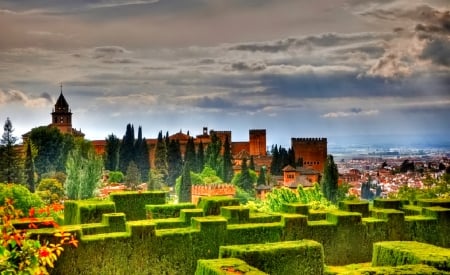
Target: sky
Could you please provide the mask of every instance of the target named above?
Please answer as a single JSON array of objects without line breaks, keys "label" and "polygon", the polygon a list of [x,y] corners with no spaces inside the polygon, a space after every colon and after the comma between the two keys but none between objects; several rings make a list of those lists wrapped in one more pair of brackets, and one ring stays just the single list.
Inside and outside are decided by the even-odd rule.
[{"label": "sky", "polygon": [[155,138],[159,132],[201,134],[203,127],[216,130],[232,130],[232,141],[247,141],[249,129],[267,129],[267,144],[289,145],[291,137],[327,137],[343,143],[356,137],[379,136],[394,138],[400,136],[413,139],[450,140],[450,0],[314,0],[79,0],[0,0],[0,121],[10,117],[18,137],[32,128],[51,123],[50,113],[60,92],[60,82],[73,114],[73,127],[82,130],[88,139],[105,139],[111,132],[121,139],[128,123],[142,127],[144,137]]}]

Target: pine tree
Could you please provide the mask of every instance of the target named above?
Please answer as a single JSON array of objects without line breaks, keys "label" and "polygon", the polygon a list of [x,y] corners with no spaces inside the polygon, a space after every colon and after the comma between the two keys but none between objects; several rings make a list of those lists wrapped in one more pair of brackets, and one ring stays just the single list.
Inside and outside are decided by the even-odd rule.
[{"label": "pine tree", "polygon": [[223,181],[224,182],[228,183],[232,181],[233,175],[233,168],[231,150],[231,145],[228,139],[227,135],[223,146],[223,152],[222,170],[221,177]]},{"label": "pine tree", "polygon": [[134,131],[134,127],[132,124],[128,124],[126,128],[126,132],[122,140],[122,141],[119,152],[119,170],[126,174],[126,171],[130,162],[134,161],[135,155],[134,145],[135,141]]},{"label": "pine tree", "polygon": [[179,202],[191,202],[192,200],[192,189],[191,191],[192,186],[190,174],[190,166],[189,162],[185,162],[183,168],[181,179],[181,183],[179,188],[178,193]]},{"label": "pine tree", "polygon": [[25,170],[26,183],[29,190],[34,193],[35,191],[35,171],[32,153],[31,147],[31,143],[29,142],[28,141],[27,146],[25,158],[25,162],[24,166]]},{"label": "pine tree", "polygon": [[14,130],[11,122],[8,116],[5,122],[4,127],[4,132],[0,141],[0,182],[15,183],[21,183],[22,179],[22,171],[20,163],[20,157],[18,152],[15,146],[17,139],[13,134]]},{"label": "pine tree", "polygon": [[167,152],[166,143],[162,135],[162,131],[160,131],[158,135],[158,137],[155,150],[155,168],[157,171],[162,177],[165,182],[167,179],[168,173]]},{"label": "pine tree", "polygon": [[105,139],[106,143],[105,145],[104,162],[105,169],[111,171],[115,171],[119,169],[119,158],[120,144],[120,140],[113,134],[111,134]]},{"label": "pine tree", "polygon": [[172,140],[169,142],[169,146],[167,152],[168,174],[167,183],[170,187],[175,185],[176,178],[180,176],[182,172],[183,164],[181,153],[180,144],[178,140]]},{"label": "pine tree", "polygon": [[333,157],[332,155],[328,155],[326,160],[323,177],[321,181],[321,183],[322,191],[325,197],[330,201],[334,203],[336,203],[336,198],[338,187],[338,178],[339,176],[337,167],[335,163],[334,162]]},{"label": "pine tree", "polygon": [[238,186],[239,187],[248,193],[252,194],[254,191],[253,181],[251,175],[250,176],[250,171],[247,164],[247,160],[245,157],[242,161],[241,165],[241,169],[240,176],[237,182],[236,183]]},{"label": "pine tree", "polygon": [[281,175],[281,174],[279,170],[280,157],[277,145],[272,145],[271,151],[272,159],[271,163],[270,172],[273,175]]}]

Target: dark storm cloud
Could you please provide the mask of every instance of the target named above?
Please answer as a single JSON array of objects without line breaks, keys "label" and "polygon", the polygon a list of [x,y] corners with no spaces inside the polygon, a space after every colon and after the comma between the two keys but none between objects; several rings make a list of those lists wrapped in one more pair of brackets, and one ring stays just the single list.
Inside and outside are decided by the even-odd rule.
[{"label": "dark storm cloud", "polygon": [[350,112],[354,113],[358,114],[356,113],[361,113],[362,112],[362,108],[352,108],[351,107]]},{"label": "dark storm cloud", "polygon": [[286,51],[292,48],[299,48],[308,46],[325,47],[333,47],[345,44],[348,44],[360,42],[366,42],[375,39],[391,39],[394,35],[387,33],[364,33],[348,34],[326,33],[321,35],[309,36],[302,38],[291,38],[270,42],[241,44],[228,48],[231,50],[274,53]]},{"label": "dark storm cloud", "polygon": [[213,97],[205,96],[203,97],[195,100],[195,106],[202,108],[221,109],[228,109],[233,107],[233,103],[227,99],[226,99],[219,97]]},{"label": "dark storm cloud", "polygon": [[248,71],[252,72],[261,71],[266,69],[266,65],[263,63],[255,63],[249,64],[245,62],[237,62],[231,64],[231,70],[238,71]]},{"label": "dark storm cloud", "polygon": [[102,47],[97,47],[93,49],[93,53],[94,53],[93,57],[97,59],[98,58],[108,58],[123,54],[127,52],[124,48],[116,46],[104,46]]},{"label": "dark storm cloud", "polygon": [[52,99],[51,95],[45,92],[41,94],[40,97],[46,99],[49,103],[53,103],[53,99]]},{"label": "dark storm cloud", "polygon": [[445,66],[450,67],[450,41],[447,39],[436,39],[434,40],[429,42],[424,48],[420,57],[426,59],[432,60],[435,64],[437,64]]}]

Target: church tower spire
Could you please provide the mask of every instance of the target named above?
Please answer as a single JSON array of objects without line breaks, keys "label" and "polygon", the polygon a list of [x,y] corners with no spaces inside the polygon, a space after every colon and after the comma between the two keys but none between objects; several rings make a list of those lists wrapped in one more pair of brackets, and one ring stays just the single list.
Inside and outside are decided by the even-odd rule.
[{"label": "church tower spire", "polygon": [[51,125],[58,128],[62,133],[72,133],[72,114],[68,104],[63,94],[62,86],[62,82],[60,85],[60,94],[57,100],[52,113],[51,112],[52,117],[52,121]]}]

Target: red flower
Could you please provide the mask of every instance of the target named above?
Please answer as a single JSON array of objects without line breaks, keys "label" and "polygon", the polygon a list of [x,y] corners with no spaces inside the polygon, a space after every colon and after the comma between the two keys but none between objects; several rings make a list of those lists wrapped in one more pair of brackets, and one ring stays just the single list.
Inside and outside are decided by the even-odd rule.
[{"label": "red flower", "polygon": [[44,247],[40,249],[39,252],[39,256],[44,258],[49,256],[50,254],[50,253],[46,247]]}]

